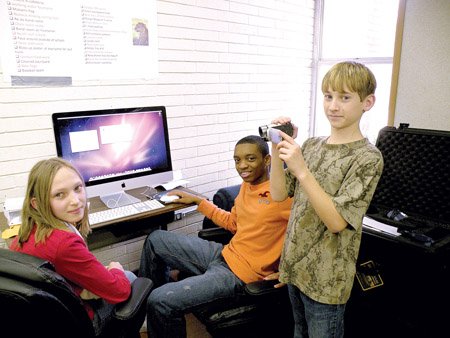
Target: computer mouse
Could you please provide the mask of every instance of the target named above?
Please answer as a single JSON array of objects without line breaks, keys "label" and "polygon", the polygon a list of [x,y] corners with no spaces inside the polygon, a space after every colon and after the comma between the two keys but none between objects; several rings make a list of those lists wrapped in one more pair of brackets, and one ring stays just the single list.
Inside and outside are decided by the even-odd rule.
[{"label": "computer mouse", "polygon": [[387,218],[388,218],[395,221],[400,221],[408,217],[406,214],[401,211],[397,209],[393,209],[386,213]]},{"label": "computer mouse", "polygon": [[169,195],[165,194],[159,198],[160,201],[164,203],[170,203],[175,201],[176,200],[180,199],[180,196],[176,195]]}]

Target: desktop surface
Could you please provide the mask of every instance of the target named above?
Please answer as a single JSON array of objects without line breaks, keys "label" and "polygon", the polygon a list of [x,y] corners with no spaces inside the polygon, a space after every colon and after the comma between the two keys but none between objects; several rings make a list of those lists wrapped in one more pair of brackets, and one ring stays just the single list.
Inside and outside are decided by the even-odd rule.
[{"label": "desktop surface", "polygon": [[[136,214],[130,216],[120,220],[115,220],[115,219],[101,223],[96,224],[91,226],[92,230],[122,221],[137,220],[171,212],[192,206],[188,204],[177,203],[174,200],[174,203],[164,204],[162,208],[158,208],[151,210],[146,211]],[[94,213],[100,211],[108,209],[106,205],[105,205],[98,196],[93,198],[89,199],[90,205],[89,209],[90,213]],[[143,202],[150,200],[143,194],[149,188],[145,187],[142,187],[126,191],[128,194],[138,199]],[[199,195],[195,192],[189,189],[180,187],[176,189],[187,191]]]},{"label": "desktop surface", "polygon": [[[181,209],[187,208],[193,205],[177,203],[173,203],[165,204],[164,207],[129,216],[116,220],[112,220],[96,224],[91,226],[92,232],[88,237],[88,245],[91,250],[103,247],[111,244],[120,242],[147,234],[155,227],[163,227],[174,220],[175,211]],[[90,212],[96,212],[108,209],[105,204],[101,201],[99,197],[89,198],[89,208]],[[142,193],[146,191],[147,187],[143,187],[126,191],[126,192],[142,201],[145,201],[149,199]],[[3,213],[0,213],[0,232],[8,228],[7,221]],[[187,188],[180,187],[179,190],[184,190],[194,194],[201,195]]]},{"label": "desktop surface", "polygon": [[[92,232],[88,237],[88,247],[92,250],[104,247],[111,244],[123,242],[135,238],[147,235],[156,228],[166,228],[168,224],[175,220],[175,211],[193,206],[189,204],[174,203],[164,204],[164,207],[125,217],[118,220],[113,220],[97,224],[91,226]],[[90,211],[95,212],[107,209],[106,205],[101,201],[99,197],[90,198]],[[128,190],[127,193],[143,201],[149,199],[143,194],[148,187],[143,187],[135,189]],[[201,195],[187,188],[176,188],[187,191],[194,194]]]}]

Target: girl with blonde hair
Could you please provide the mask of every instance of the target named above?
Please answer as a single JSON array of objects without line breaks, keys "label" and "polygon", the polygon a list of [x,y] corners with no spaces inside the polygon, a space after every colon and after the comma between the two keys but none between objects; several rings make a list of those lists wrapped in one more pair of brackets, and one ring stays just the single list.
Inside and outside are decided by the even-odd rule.
[{"label": "girl with blonde hair", "polygon": [[58,158],[52,158],[37,162],[30,172],[22,212],[22,223],[18,235],[11,244],[10,249],[41,258],[50,262],[54,265],[55,271],[67,279],[82,300],[95,329],[97,335],[111,317],[114,304],[127,300],[131,292],[131,283],[137,276],[125,270],[119,262],[111,262],[106,268],[89,250],[86,243],[86,238],[90,231],[88,216],[87,198],[83,179],[75,167],[65,160]]}]

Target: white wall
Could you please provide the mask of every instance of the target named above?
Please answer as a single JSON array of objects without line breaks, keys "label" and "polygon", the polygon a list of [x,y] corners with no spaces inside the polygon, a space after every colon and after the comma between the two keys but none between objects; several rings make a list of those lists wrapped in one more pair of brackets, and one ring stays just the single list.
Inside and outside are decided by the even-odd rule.
[{"label": "white wall", "polygon": [[[217,188],[239,182],[232,161],[233,144],[242,136],[255,133],[258,126],[272,117],[284,114],[294,117],[304,129],[301,133],[308,135],[310,96],[310,65],[312,44],[314,0],[284,0],[182,0],[166,1],[158,0],[157,5],[158,14],[159,56],[160,77],[151,83],[139,82],[116,83],[110,82],[85,83],[61,88],[10,88],[0,82],[0,206],[6,197],[22,196],[28,171],[37,160],[56,155],[51,126],[51,112],[145,105],[167,105],[174,167],[181,170],[190,181],[190,188],[210,196]],[[450,3],[446,0],[407,0],[404,34],[395,122],[410,122],[412,127],[450,130],[449,101],[449,43]],[[117,260],[130,269],[137,268],[143,237],[128,242],[107,247],[94,253],[104,262]],[[169,230],[192,233],[200,226],[201,216],[195,214],[169,225]]]},{"label": "white wall", "polygon": [[301,117],[304,135],[308,134],[310,103],[310,88],[314,1],[310,0],[158,0],[157,4],[159,59],[159,77],[151,81],[95,81],[75,84],[67,87],[10,87],[4,82],[0,84],[0,206],[6,197],[23,196],[29,169],[39,160],[56,155],[51,120],[52,112],[138,106],[165,105],[168,113],[170,138],[174,169],[182,171],[184,178],[190,180],[189,187],[208,196],[221,187],[240,182],[235,172],[232,156],[235,142],[247,134],[257,134],[257,127],[280,115]]},{"label": "white wall", "polygon": [[446,0],[406,0],[406,7],[403,40],[400,67],[398,91],[396,104],[395,121],[396,127],[400,123],[410,123],[410,127],[443,130],[450,130],[450,102],[449,98],[450,90],[450,1]]}]

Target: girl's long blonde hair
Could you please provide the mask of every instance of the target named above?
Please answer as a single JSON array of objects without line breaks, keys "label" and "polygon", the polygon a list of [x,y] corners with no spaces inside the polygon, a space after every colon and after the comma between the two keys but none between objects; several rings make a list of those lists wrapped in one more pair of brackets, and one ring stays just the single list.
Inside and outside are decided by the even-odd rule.
[{"label": "girl's long blonde hair", "polygon": [[[19,230],[18,244],[20,246],[28,240],[32,230],[35,225],[37,226],[35,237],[35,243],[44,242],[54,229],[59,229],[66,230],[68,229],[62,220],[55,217],[51,209],[50,200],[51,185],[58,170],[64,167],[68,168],[77,173],[83,183],[81,175],[75,167],[68,162],[60,158],[55,157],[46,160],[42,160],[34,165],[29,174],[26,193],[22,210],[22,223]],[[90,232],[90,228],[88,220],[88,208],[85,206],[83,217],[75,226],[85,239]],[[31,205],[33,197],[40,208],[36,209]]]}]

